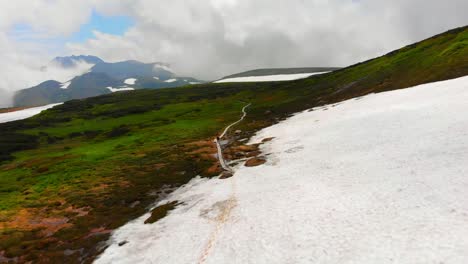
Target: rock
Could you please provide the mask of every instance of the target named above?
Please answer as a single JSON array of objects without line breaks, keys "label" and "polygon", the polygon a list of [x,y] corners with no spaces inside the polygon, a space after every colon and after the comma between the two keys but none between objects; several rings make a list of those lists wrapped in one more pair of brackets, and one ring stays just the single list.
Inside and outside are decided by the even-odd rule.
[{"label": "rock", "polygon": [[258,150],[258,145],[256,144],[252,145],[242,145],[235,147],[237,150],[242,151],[251,152],[249,151],[254,151]]},{"label": "rock", "polygon": [[255,157],[253,158],[252,158],[246,161],[245,166],[248,167],[253,167],[261,165],[267,162],[266,161],[264,158]]},{"label": "rock", "polygon": [[169,211],[173,210],[176,206],[180,204],[178,201],[173,201],[159,206],[155,208],[151,211],[151,216],[147,219],[146,219],[144,223],[147,224],[151,224],[165,217]]},{"label": "rock", "polygon": [[235,155],[236,158],[241,158],[245,157],[245,153],[243,152],[236,152]]},{"label": "rock", "polygon": [[233,175],[233,173],[228,171],[224,171],[221,175],[219,179],[224,179],[231,178]]},{"label": "rock", "polygon": [[242,130],[237,130],[236,129],[235,134],[241,134],[242,132]]},{"label": "rock", "polygon": [[128,243],[128,241],[122,241],[118,243],[118,245],[119,247],[124,245]]},{"label": "rock", "polygon": [[247,153],[246,156],[247,157],[251,158],[249,157],[255,157],[261,154],[261,152],[259,151],[254,151]]},{"label": "rock", "polygon": [[266,138],[262,140],[262,143],[268,142],[273,140],[275,137],[268,137],[270,138]]}]

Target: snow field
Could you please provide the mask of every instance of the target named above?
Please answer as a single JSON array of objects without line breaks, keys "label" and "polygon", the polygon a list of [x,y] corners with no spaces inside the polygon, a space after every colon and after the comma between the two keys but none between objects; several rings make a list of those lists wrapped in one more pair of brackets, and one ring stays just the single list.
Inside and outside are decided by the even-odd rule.
[{"label": "snow field", "polygon": [[300,79],[307,78],[314,75],[323,74],[327,72],[318,72],[316,73],[312,73],[290,74],[286,74],[272,75],[260,76],[238,77],[224,79],[213,82],[216,83],[238,82],[259,82],[278,81],[282,81],[295,80]]},{"label": "snow field", "polygon": [[62,104],[63,103],[60,103],[56,104],[51,104],[43,106],[30,108],[22,110],[12,112],[4,113],[0,113],[0,123],[4,123],[12,121],[25,119],[33,116],[38,114],[43,111],[58,105]]},{"label": "snow field", "polygon": [[[268,159],[265,165],[249,168],[239,165],[233,178],[225,180],[196,178],[170,195],[162,204],[176,200],[183,203],[162,220],[148,226],[142,222],[149,217],[149,213],[125,225],[114,232],[104,253],[97,259],[97,263],[468,263],[468,258],[468,124],[468,77],[422,85],[409,89],[370,95],[302,112],[280,123],[262,130],[250,142],[258,142],[268,136],[276,139],[261,146]],[[129,241],[124,246],[117,246],[120,241]]]}]

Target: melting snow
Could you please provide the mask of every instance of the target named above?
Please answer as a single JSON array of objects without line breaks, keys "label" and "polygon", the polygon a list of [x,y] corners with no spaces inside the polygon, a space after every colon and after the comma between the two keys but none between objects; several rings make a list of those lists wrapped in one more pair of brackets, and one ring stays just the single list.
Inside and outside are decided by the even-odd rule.
[{"label": "melting snow", "polygon": [[69,82],[62,83],[60,88],[63,89],[67,89],[71,83],[71,81],[67,81]]},{"label": "melting snow", "polygon": [[107,87],[107,89],[108,89],[112,92],[128,91],[135,90],[134,88],[129,87],[115,88],[111,87]]},{"label": "melting snow", "polygon": [[170,83],[175,82],[178,80],[176,79],[169,79],[164,82]]},{"label": "melting snow", "polygon": [[33,116],[38,114],[43,111],[58,105],[62,104],[63,103],[59,103],[55,104],[51,104],[43,106],[30,108],[22,110],[12,112],[4,113],[0,113],[0,123],[4,123],[12,121],[25,119]]},{"label": "melting snow", "polygon": [[319,72],[315,73],[311,73],[291,74],[287,74],[271,75],[261,76],[239,77],[229,78],[216,81],[214,82],[216,83],[237,82],[257,82],[278,81],[284,81],[301,79],[309,77],[315,75],[327,73],[328,72]]},{"label": "melting snow", "polygon": [[129,78],[125,80],[124,83],[128,85],[134,85],[136,83],[137,79],[135,78]]},{"label": "melting snow", "polygon": [[[184,202],[163,219],[153,224],[143,224],[149,213],[116,230],[111,237],[110,245],[96,262],[103,263],[468,263],[468,132],[468,77],[453,80],[423,85],[414,88],[370,95],[300,113],[278,124],[260,131],[251,141],[256,142],[268,137],[276,138],[262,146],[262,151],[269,155],[266,165],[250,168],[238,166],[234,177],[226,180],[197,178],[173,193],[165,202],[176,200]],[[124,246],[117,246],[121,241],[129,241]]]}]

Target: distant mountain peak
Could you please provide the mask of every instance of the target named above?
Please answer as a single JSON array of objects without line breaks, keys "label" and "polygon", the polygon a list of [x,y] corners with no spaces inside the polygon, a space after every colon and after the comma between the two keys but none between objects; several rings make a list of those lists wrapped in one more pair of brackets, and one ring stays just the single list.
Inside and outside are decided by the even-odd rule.
[{"label": "distant mountain peak", "polygon": [[173,77],[176,75],[169,69],[168,64],[160,63],[145,63],[134,60],[129,60],[125,61],[115,62],[109,63],[105,62],[97,64],[91,68],[91,72],[96,72],[105,73],[111,77],[119,80],[124,79],[138,77],[150,77],[157,76],[157,77],[165,80]]},{"label": "distant mountain peak", "polygon": [[[95,56],[87,56],[82,55],[78,56],[57,57],[51,63],[54,67],[71,68],[75,66],[86,66],[84,71],[69,80],[65,82],[61,82],[50,80],[33,87],[21,90],[17,92],[14,98],[14,106],[28,106],[43,105],[51,103],[63,102],[68,100],[85,98],[95,96],[116,92],[142,89],[147,88],[154,89],[176,87],[186,85],[202,83],[202,81],[189,77],[179,77],[169,68],[169,64],[159,62],[149,63],[145,63],[134,60],[129,60],[117,62],[105,62]],[[91,65],[81,65],[80,62],[84,62]],[[44,67],[45,72],[48,67]]]}]

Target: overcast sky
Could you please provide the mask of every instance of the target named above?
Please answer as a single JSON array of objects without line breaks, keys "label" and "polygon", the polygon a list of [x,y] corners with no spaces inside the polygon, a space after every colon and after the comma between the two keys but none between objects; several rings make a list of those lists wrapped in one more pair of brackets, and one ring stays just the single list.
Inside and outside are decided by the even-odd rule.
[{"label": "overcast sky", "polygon": [[291,0],[62,0],[0,0],[0,59],[2,63],[0,74],[0,104],[15,90],[34,85],[47,78],[64,79],[71,73],[52,72],[47,74],[38,72],[39,67],[58,55],[87,54],[96,55],[107,61],[134,59],[146,62],[166,62],[171,64],[176,73],[208,80],[250,69],[268,67],[339,66],[345,66],[380,55],[403,46],[455,27],[468,25],[468,1],[464,0]]}]

